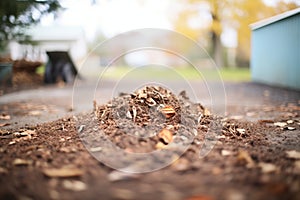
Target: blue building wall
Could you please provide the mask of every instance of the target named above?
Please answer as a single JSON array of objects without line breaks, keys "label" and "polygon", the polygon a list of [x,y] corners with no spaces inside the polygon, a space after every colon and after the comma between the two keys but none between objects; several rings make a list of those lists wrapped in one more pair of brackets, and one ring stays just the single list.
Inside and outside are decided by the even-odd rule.
[{"label": "blue building wall", "polygon": [[270,24],[254,30],[252,32],[251,73],[253,81],[265,83],[273,85],[282,86],[296,89],[300,89],[300,13],[294,15]]}]

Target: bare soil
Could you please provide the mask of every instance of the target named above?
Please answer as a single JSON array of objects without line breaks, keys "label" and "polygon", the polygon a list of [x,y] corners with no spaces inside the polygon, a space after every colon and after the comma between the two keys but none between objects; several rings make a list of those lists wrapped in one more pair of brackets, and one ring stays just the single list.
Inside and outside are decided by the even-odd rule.
[{"label": "bare soil", "polygon": [[[162,88],[154,87],[148,87],[131,94],[124,94],[103,105],[98,105],[94,101],[94,112],[64,118],[48,123],[14,129],[2,127],[0,138],[0,199],[184,199],[188,200],[217,199],[300,199],[300,105],[295,103],[285,104],[281,106],[268,107],[264,112],[281,113],[271,120],[269,118],[249,121],[232,117],[215,116],[200,104],[191,102],[184,93],[176,95]],[[166,152],[151,156],[146,160],[136,160],[130,153],[147,153],[155,151]],[[120,171],[138,172],[146,168],[151,170],[147,173],[126,173]],[[99,159],[118,167],[121,171],[107,166]],[[165,161],[175,161],[166,167],[158,169]],[[207,150],[207,155],[200,157],[202,149]],[[251,113],[263,111],[252,109]],[[116,150],[122,150],[119,154]]]}]

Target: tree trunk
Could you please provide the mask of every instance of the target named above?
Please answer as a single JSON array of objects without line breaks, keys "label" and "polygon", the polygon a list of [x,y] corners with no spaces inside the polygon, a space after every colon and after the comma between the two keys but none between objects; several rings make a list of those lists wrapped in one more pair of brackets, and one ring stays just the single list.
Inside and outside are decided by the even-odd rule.
[{"label": "tree trunk", "polygon": [[220,36],[218,36],[213,30],[212,33],[212,54],[214,61],[216,64],[218,68],[220,68],[224,67],[223,54],[222,50],[223,50]]}]

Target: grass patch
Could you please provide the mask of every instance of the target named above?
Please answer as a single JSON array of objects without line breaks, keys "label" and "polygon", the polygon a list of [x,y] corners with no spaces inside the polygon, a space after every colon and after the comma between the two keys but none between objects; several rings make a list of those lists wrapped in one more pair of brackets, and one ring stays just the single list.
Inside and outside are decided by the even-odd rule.
[{"label": "grass patch", "polygon": [[203,69],[199,71],[191,67],[165,68],[159,67],[161,68],[155,67],[141,67],[137,68],[121,67],[112,67],[103,72],[103,77],[109,79],[118,79],[122,78],[131,79],[152,79],[150,78],[158,79],[173,80],[180,79],[184,78],[188,80],[220,80],[221,78],[225,81],[232,81],[239,82],[250,81],[250,70],[245,68],[227,69],[229,68],[220,69],[219,71],[215,70]]}]

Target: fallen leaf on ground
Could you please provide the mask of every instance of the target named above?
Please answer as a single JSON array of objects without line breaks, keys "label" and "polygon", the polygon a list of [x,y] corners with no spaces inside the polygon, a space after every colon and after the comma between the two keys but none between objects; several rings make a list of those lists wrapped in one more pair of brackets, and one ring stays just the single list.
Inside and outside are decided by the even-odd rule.
[{"label": "fallen leaf on ground", "polygon": [[285,122],[275,122],[274,125],[279,127],[283,127],[287,125],[287,123]]},{"label": "fallen leaf on ground", "polygon": [[286,151],[287,157],[290,158],[296,159],[300,159],[300,152],[299,152],[295,150],[289,150],[291,151]]},{"label": "fallen leaf on ground", "polygon": [[167,119],[173,117],[175,115],[175,111],[173,107],[172,106],[168,106],[168,105],[160,109],[161,112]]},{"label": "fallen leaf on ground", "polygon": [[22,165],[28,165],[32,164],[32,161],[30,160],[26,160],[18,158],[17,158],[13,161],[13,165],[19,166]]},{"label": "fallen leaf on ground", "polygon": [[261,168],[263,174],[264,173],[269,173],[277,171],[277,168],[274,164],[261,162],[257,165]]},{"label": "fallen leaf on ground", "polygon": [[171,131],[165,128],[163,129],[159,132],[158,137],[166,144],[168,144],[172,142],[173,140],[173,135]]},{"label": "fallen leaf on ground", "polygon": [[0,116],[0,120],[10,120],[11,119],[10,115],[5,114],[1,114]]},{"label": "fallen leaf on ground", "polygon": [[85,183],[81,181],[75,180],[64,180],[62,183],[63,187],[66,189],[74,191],[82,191],[87,189],[87,187]]},{"label": "fallen leaf on ground", "polygon": [[248,153],[249,152],[243,151],[241,151],[239,152],[237,157],[238,161],[245,161],[247,163],[246,166],[247,168],[251,168],[255,166],[255,164],[252,158],[251,157]]},{"label": "fallen leaf on ground", "polygon": [[75,168],[59,168],[61,169],[54,168],[50,168],[48,169],[44,169],[43,172],[46,176],[51,177],[77,177],[82,175],[83,173],[83,171],[79,169]]},{"label": "fallen leaf on ground", "polygon": [[206,107],[204,110],[204,115],[207,116],[211,115],[211,113]]},{"label": "fallen leaf on ground", "polygon": [[157,148],[155,149],[163,149],[167,147],[168,145],[165,144],[161,142],[158,142],[155,147]]},{"label": "fallen leaf on ground", "polygon": [[2,127],[10,125],[9,123],[0,123],[0,127]]}]

